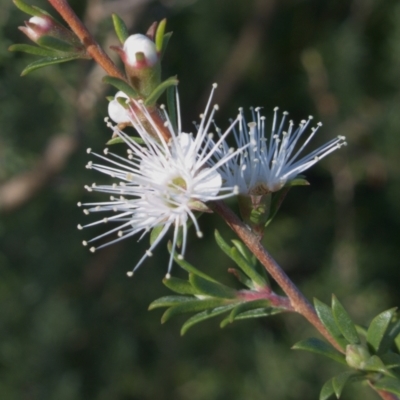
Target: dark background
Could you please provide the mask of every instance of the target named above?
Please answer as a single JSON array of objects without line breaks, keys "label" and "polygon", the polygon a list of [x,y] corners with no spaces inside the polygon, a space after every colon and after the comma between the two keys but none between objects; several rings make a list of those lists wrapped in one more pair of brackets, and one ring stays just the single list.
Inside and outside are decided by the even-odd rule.
[{"label": "dark background", "polygon": [[[85,170],[87,146],[100,151],[110,134],[104,124],[108,96],[115,92],[101,83],[102,71],[91,63],[83,61],[45,68],[22,78],[18,74],[35,57],[6,51],[11,43],[29,43],[17,27],[30,17],[16,9],[10,0],[0,0],[0,397],[9,400],[110,400],[292,400],[317,399],[322,383],[343,368],[316,355],[289,350],[295,342],[316,333],[300,316],[287,315],[235,323],[222,330],[215,319],[198,326],[181,339],[179,331],[185,316],[160,325],[161,311],[147,312],[148,303],[170,292],[160,282],[166,273],[167,253],[164,243],[131,280],[124,273],[136,264],[148,242],[138,243],[132,238],[91,255],[80,243],[105,227],[79,232],[75,226],[86,221],[76,202],[105,199],[101,194],[87,194],[82,187],[99,178],[94,171]],[[297,122],[311,114],[324,123],[315,142],[322,143],[337,135],[347,135],[348,146],[318,164],[306,174],[312,186],[293,189],[266,234],[264,244],[306,295],[328,302],[334,291],[361,326],[382,310],[400,304],[399,288],[400,166],[400,2],[393,0],[256,0],[70,1],[99,41],[107,48],[119,43],[113,33],[110,16],[113,11],[122,16],[132,33],[145,32],[152,21],[168,17],[168,30],[175,31],[164,61],[164,77],[179,75],[184,129],[193,130],[192,122],[202,111],[213,81],[219,83],[216,99],[220,107],[216,122],[223,129],[239,107],[262,106],[269,119],[275,106],[288,111]],[[239,287],[225,270],[233,264],[220,253],[212,239],[215,226],[228,238],[233,237],[217,216],[205,216],[199,221],[206,237],[199,241],[191,231],[188,259],[208,273],[234,287]],[[342,399],[370,400],[378,396],[359,384],[346,389]],[[34,3],[52,12],[45,0]],[[185,277],[176,265],[172,275]]]}]

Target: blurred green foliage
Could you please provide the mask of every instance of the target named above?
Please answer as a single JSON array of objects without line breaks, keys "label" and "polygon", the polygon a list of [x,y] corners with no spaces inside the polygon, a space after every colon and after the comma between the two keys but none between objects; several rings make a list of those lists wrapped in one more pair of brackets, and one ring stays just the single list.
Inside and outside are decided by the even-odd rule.
[{"label": "blurred green foliage", "polygon": [[[97,194],[87,194],[82,186],[102,178],[84,168],[87,160],[86,147],[101,149],[111,135],[103,123],[111,88],[104,88],[92,64],[85,61],[50,67],[20,78],[19,74],[34,57],[6,51],[10,44],[28,42],[17,28],[28,17],[15,8],[10,0],[0,0],[0,252],[0,391],[2,399],[97,400],[225,400],[293,400],[316,399],[324,381],[340,370],[340,366],[308,353],[290,351],[291,344],[315,333],[299,316],[291,315],[241,322],[220,330],[216,321],[208,321],[180,338],[181,319],[160,326],[158,312],[147,313],[147,307],[154,299],[169,293],[161,283],[166,271],[167,247],[162,245],[131,280],[125,274],[141,256],[146,244],[128,240],[93,255],[80,245],[82,240],[95,235],[97,230],[80,232],[75,227],[84,217],[76,206],[77,201],[93,201]],[[202,110],[213,81],[219,81],[217,100],[222,108],[217,117],[220,128],[226,126],[238,107],[263,106],[269,120],[275,105],[288,110],[295,121],[312,114],[324,124],[317,141],[323,142],[335,135],[347,135],[348,146],[306,173],[311,186],[292,189],[264,239],[266,247],[310,298],[315,296],[327,303],[334,291],[357,322],[365,325],[379,312],[399,304],[400,147],[400,3],[395,0],[251,0],[184,0],[100,2],[74,0],[70,2],[102,44],[119,44],[112,32],[111,12],[115,12],[125,19],[132,32],[144,32],[152,21],[168,17],[167,30],[175,31],[164,61],[164,77],[179,75],[184,128],[193,130],[191,123]],[[217,249],[212,233],[216,226],[226,238],[232,236],[219,218],[207,214],[199,220],[206,238],[199,240],[192,233],[187,259],[203,265],[205,272],[234,286],[234,281],[226,271],[233,263]],[[61,166],[48,173],[54,167],[46,150],[61,133],[74,144]],[[378,398],[367,388],[359,385],[347,388],[341,398],[366,400]],[[56,158],[66,145],[61,142],[49,152]],[[37,0],[35,4],[52,12],[45,0]],[[184,276],[176,265],[172,275]]]}]

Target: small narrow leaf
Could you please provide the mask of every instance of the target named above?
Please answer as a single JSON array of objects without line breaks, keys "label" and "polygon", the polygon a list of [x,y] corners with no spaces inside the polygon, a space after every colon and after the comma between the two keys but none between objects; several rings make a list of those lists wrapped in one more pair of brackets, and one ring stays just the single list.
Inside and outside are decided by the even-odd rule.
[{"label": "small narrow leaf", "polygon": [[208,309],[210,309],[221,306],[226,305],[226,300],[222,299],[207,299],[203,300],[201,299],[197,299],[193,300],[193,297],[190,301],[186,301],[172,307],[166,310],[161,319],[161,323],[164,323],[174,316],[185,313],[201,311]]},{"label": "small narrow leaf", "polygon": [[229,304],[223,306],[217,307],[211,310],[207,310],[197,314],[188,319],[184,324],[181,329],[181,334],[182,336],[193,326],[198,323],[210,318],[217,316],[226,312],[230,310],[234,307],[235,307],[235,304]]},{"label": "small narrow leaf", "polygon": [[[125,140],[118,136],[118,137],[113,138],[106,142],[106,145],[112,145],[116,144],[125,143]],[[139,144],[144,144],[143,138],[130,136],[129,139]]]},{"label": "small narrow leaf", "polygon": [[169,33],[164,34],[163,40],[162,49],[160,57],[161,61],[162,60],[165,54],[167,47],[172,35],[172,32],[167,32]]},{"label": "small narrow leaf", "polygon": [[171,277],[169,278],[164,278],[162,282],[167,287],[171,290],[177,293],[182,294],[190,294],[192,295],[199,294],[199,291],[194,288],[193,287],[188,281],[177,278]]},{"label": "small narrow leaf", "polygon": [[257,259],[255,257],[250,251],[245,244],[238,240],[232,240],[232,243],[248,263],[254,267],[255,267],[257,263]]},{"label": "small narrow leaf", "polygon": [[13,52],[18,51],[45,57],[54,57],[57,55],[54,51],[36,46],[29,45],[25,44],[14,44],[9,47],[8,50]]},{"label": "small narrow leaf", "polygon": [[375,353],[379,353],[381,343],[387,331],[393,316],[395,313],[397,308],[393,308],[383,312],[374,318],[371,323],[368,329],[367,334],[367,342]]},{"label": "small narrow leaf", "polygon": [[[175,253],[174,255],[174,259],[177,264],[183,269],[188,272],[191,273],[195,274],[211,282],[219,283],[217,281],[204,273],[193,266],[183,259],[180,259]],[[168,249],[171,253],[171,245],[172,244],[168,243]]]},{"label": "small narrow leaf", "polygon": [[252,267],[246,260],[242,257],[237,249],[233,247],[231,250],[231,257],[235,262],[242,270],[245,274],[249,276],[256,285],[262,288],[264,288],[268,286],[268,282],[259,274]]},{"label": "small narrow leaf", "polygon": [[216,242],[223,252],[231,258],[231,246],[226,242],[225,241],[217,230],[216,229],[214,233],[216,241]]},{"label": "small narrow leaf", "polygon": [[284,187],[279,191],[272,196],[272,199],[270,209],[269,217],[266,223],[265,222],[265,227],[266,227],[271,223],[273,219],[276,215],[280,208],[280,207],[284,200],[290,189],[290,187]]},{"label": "small narrow leaf", "polygon": [[333,315],[333,313],[330,307],[318,299],[314,298],[314,305],[318,316],[321,321],[326,328],[337,341],[341,346],[344,349],[346,345],[345,341],[343,340],[343,336],[337,325]]},{"label": "small narrow leaf", "polygon": [[159,98],[164,92],[164,91],[170,87],[177,86],[179,82],[177,78],[175,77],[170,77],[155,88],[151,93],[145,100],[144,104],[147,106],[151,106],[155,105]]},{"label": "small narrow leaf", "polygon": [[243,273],[239,270],[234,268],[230,268],[229,267],[228,272],[234,275],[236,279],[237,279],[245,286],[252,290],[254,290],[256,289],[252,281]]},{"label": "small narrow leaf", "polygon": [[266,308],[270,307],[270,301],[265,299],[261,299],[257,300],[244,302],[236,306],[231,312],[229,316],[229,322],[232,323],[238,315],[247,311],[248,311],[261,308]]},{"label": "small narrow leaf", "polygon": [[353,371],[346,371],[332,378],[332,386],[334,390],[335,396],[339,399],[344,388],[346,384],[354,373]]},{"label": "small narrow leaf", "polygon": [[397,379],[389,377],[384,377],[374,384],[373,385],[376,389],[385,391],[391,393],[396,394],[394,395],[400,396],[400,381]]},{"label": "small narrow leaf", "polygon": [[237,292],[230,288],[217,282],[212,282],[197,275],[190,272],[189,277],[189,281],[193,287],[201,293],[208,296],[221,298],[226,299],[237,299]]},{"label": "small narrow leaf", "polygon": [[112,14],[112,18],[115,31],[120,42],[121,42],[122,45],[129,36],[129,33],[127,28],[123,20],[116,14]]},{"label": "small narrow leaf", "polygon": [[355,326],[347,312],[337,298],[333,294],[332,299],[332,309],[335,321],[339,329],[346,340],[351,344],[359,344],[360,342]]},{"label": "small narrow leaf", "polygon": [[191,301],[193,300],[193,297],[189,296],[165,296],[154,301],[149,305],[148,310],[152,310],[156,308],[166,307],[170,307],[184,302]]},{"label": "small narrow leaf", "polygon": [[331,379],[326,382],[325,383],[322,388],[319,396],[319,400],[328,400],[331,396],[335,394],[335,392],[332,383],[332,379]]},{"label": "small narrow leaf", "polygon": [[35,8],[27,4],[21,0],[13,0],[14,3],[19,9],[27,14],[34,16],[39,16],[39,17],[44,14],[36,7]]},{"label": "small narrow leaf", "polygon": [[166,20],[164,17],[164,19],[160,21],[157,27],[155,38],[155,43],[157,52],[159,53],[162,51],[163,45],[163,41],[166,24]]},{"label": "small narrow leaf", "polygon": [[318,354],[323,355],[343,364],[347,365],[344,355],[340,353],[327,343],[319,339],[315,338],[309,338],[296,343],[291,349],[303,350],[313,352]]},{"label": "small narrow leaf", "polygon": [[150,245],[154,245],[153,244],[157,239],[161,233],[163,231],[164,227],[163,225],[158,225],[160,226],[156,226],[151,230],[150,237]]},{"label": "small narrow leaf", "polygon": [[283,310],[278,308],[274,308],[270,307],[272,308],[260,308],[243,312],[240,314],[236,316],[235,321],[237,320],[241,320],[253,318],[257,318],[266,317],[278,314],[286,310]]},{"label": "small narrow leaf", "polygon": [[109,76],[105,76],[102,80],[103,82],[111,85],[115,87],[119,90],[123,92],[129,97],[134,98],[138,98],[139,96],[138,92],[127,83],[123,80],[118,78]]},{"label": "small narrow leaf", "polygon": [[76,55],[77,52],[76,47],[68,42],[52,36],[48,36],[44,35],[45,36],[41,36],[37,41],[37,44],[41,46],[45,47],[49,49],[67,53],[69,53]]},{"label": "small narrow leaf", "polygon": [[176,106],[176,99],[175,97],[176,91],[175,87],[172,86],[167,88],[166,92],[167,102],[168,113],[171,124],[174,132],[176,133],[177,131],[177,116],[176,111],[177,113]]},{"label": "small narrow leaf", "polygon": [[79,56],[72,56],[62,57],[56,56],[58,57],[46,57],[38,60],[30,64],[21,72],[21,76],[24,76],[38,69],[48,66],[60,63],[66,62],[80,58]]}]

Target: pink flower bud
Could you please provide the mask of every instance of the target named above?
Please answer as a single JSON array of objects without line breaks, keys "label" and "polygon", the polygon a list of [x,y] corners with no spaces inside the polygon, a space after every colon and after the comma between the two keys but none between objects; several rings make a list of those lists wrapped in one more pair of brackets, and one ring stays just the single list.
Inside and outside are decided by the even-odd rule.
[{"label": "pink flower bud", "polygon": [[123,61],[128,65],[135,68],[152,67],[158,62],[159,56],[154,42],[146,36],[142,34],[135,34],[128,37],[124,44],[123,49],[124,56]]},{"label": "pink flower bud", "polygon": [[28,38],[35,42],[42,36],[47,34],[51,32],[54,28],[54,21],[49,17],[44,15],[42,16],[35,16],[30,18],[29,21],[25,22],[26,26],[24,27],[18,27],[22,32],[28,36]]}]

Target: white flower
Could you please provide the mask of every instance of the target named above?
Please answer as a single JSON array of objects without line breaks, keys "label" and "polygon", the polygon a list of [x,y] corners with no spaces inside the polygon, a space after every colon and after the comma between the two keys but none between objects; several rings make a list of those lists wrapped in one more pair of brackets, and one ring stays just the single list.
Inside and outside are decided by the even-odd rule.
[{"label": "white flower", "polygon": [[139,240],[148,232],[155,228],[159,230],[159,234],[128,276],[132,274],[152,252],[171,226],[174,230],[171,254],[168,267],[168,275],[171,268],[179,232],[182,232],[181,258],[184,254],[187,240],[187,222],[192,221],[198,236],[202,236],[194,211],[207,209],[203,203],[232,196],[235,192],[233,187],[222,188],[223,182],[218,170],[220,165],[236,155],[228,150],[226,155],[220,157],[219,162],[210,167],[210,160],[238,121],[239,116],[220,137],[215,144],[209,131],[217,105],[210,110],[212,97],[216,84],[213,89],[196,135],[182,132],[181,128],[178,98],[178,125],[176,133],[165,110],[166,126],[169,130],[171,137],[167,143],[161,132],[142,103],[135,101],[135,106],[142,112],[158,137],[157,139],[149,135],[136,113],[131,109],[131,123],[138,132],[145,145],[139,144],[114,126],[114,133],[124,140],[128,147],[126,159],[105,149],[104,155],[92,153],[106,164],[88,163],[87,168],[96,170],[111,176],[115,180],[113,184],[85,186],[87,190],[107,193],[111,194],[110,201],[79,204],[85,206],[85,214],[100,212],[111,212],[111,216],[83,226],[77,225],[81,229],[103,223],[116,223],[116,227],[90,240],[82,242],[86,245],[113,234],[118,235],[114,240],[89,249],[93,252],[98,249],[139,233]]},{"label": "white flower", "polygon": [[[265,131],[265,117],[260,115],[260,109],[252,109],[253,121],[247,124],[242,109],[240,109],[241,119],[238,132],[236,128],[234,133],[238,148],[250,145],[247,151],[239,152],[227,163],[223,163],[219,170],[227,186],[238,186],[240,194],[260,195],[280,190],[284,185],[292,180],[326,156],[346,144],[345,137],[340,136],[305,155],[304,150],[316,133],[322,124],[318,123],[316,127],[311,128],[311,133],[307,136],[306,131],[312,119],[311,115],[307,120],[302,120],[297,128],[291,120],[287,126],[286,121],[288,113],[284,112],[281,121],[278,117],[278,108],[274,108],[274,116],[270,136],[266,138]],[[225,155],[228,150],[227,145],[217,154],[215,161]]]}]

